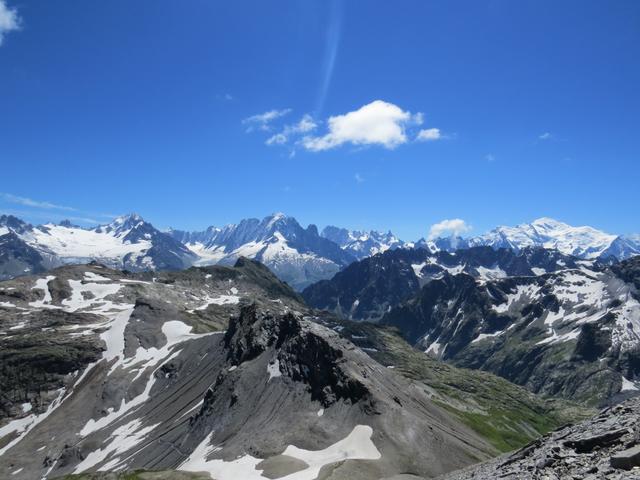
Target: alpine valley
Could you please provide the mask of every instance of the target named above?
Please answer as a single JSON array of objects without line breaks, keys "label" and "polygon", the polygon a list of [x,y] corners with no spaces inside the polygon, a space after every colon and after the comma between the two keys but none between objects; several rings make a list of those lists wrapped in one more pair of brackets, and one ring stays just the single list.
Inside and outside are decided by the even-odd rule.
[{"label": "alpine valley", "polygon": [[0,219],[0,479],[101,480],[277,479],[296,480],[471,478],[552,478],[609,479],[640,478],[640,394],[640,243],[637,236],[618,236],[545,218],[514,227],[499,227],[484,235],[402,241],[392,233],[353,231],[333,226],[301,226],[294,218],[279,214],[200,231],[160,230],[133,213],[99,226],[84,228],[66,222],[33,226],[11,215]]}]

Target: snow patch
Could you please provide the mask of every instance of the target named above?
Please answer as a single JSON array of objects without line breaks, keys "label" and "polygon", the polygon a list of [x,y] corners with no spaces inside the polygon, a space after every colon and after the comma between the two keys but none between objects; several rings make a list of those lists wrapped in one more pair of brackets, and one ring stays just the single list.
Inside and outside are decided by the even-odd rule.
[{"label": "snow patch", "polygon": [[621,392],[626,391],[638,391],[639,389],[634,382],[630,381],[626,377],[622,376],[622,385]]},{"label": "snow patch", "polygon": [[35,284],[32,288],[32,290],[44,290],[44,296],[43,300],[34,301],[29,303],[30,306],[38,308],[48,307],[52,300],[52,297],[48,285],[48,283],[56,278],[55,276],[46,276],[45,278],[41,278],[37,279]]},{"label": "snow patch", "polygon": [[280,369],[280,364],[278,359],[276,358],[275,360],[267,365],[267,371],[269,375],[269,377],[268,381],[269,381],[273,378],[280,377],[282,376]]},{"label": "snow patch", "polygon": [[[352,459],[377,460],[382,456],[371,439],[373,432],[371,427],[358,424],[348,436],[325,449],[316,451],[305,450],[294,446],[288,446],[282,454],[305,462],[308,467],[300,471],[281,477],[280,480],[313,480],[317,478],[323,466]],[[183,464],[178,467],[179,470],[197,472],[209,472],[213,478],[220,480],[262,480],[268,478],[262,475],[262,470],[257,470],[257,465],[264,460],[246,454],[228,463],[220,459],[206,459],[213,453],[219,451],[220,447],[210,445],[209,437],[206,437]]]}]

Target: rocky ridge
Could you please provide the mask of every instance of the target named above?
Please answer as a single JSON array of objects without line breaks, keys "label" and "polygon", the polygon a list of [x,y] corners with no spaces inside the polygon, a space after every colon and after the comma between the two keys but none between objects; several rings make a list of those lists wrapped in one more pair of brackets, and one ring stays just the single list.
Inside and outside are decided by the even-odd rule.
[{"label": "rocky ridge", "polygon": [[588,480],[621,480],[640,479],[640,399],[636,398],[606,409],[594,417],[575,425],[566,426],[550,433],[514,453],[499,458],[482,465],[444,476],[443,480],[458,480],[491,478],[512,479],[539,479],[558,480],[565,479]]}]

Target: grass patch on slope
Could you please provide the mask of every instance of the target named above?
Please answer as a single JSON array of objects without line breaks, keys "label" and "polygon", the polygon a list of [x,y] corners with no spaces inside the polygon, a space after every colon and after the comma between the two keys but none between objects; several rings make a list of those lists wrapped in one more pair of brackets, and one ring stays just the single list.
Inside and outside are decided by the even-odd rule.
[{"label": "grass patch on slope", "polygon": [[366,347],[377,350],[364,350],[382,364],[395,370],[414,381],[428,393],[436,403],[459,418],[464,423],[490,442],[498,451],[505,452],[520,448],[542,435],[561,426],[579,421],[592,415],[595,411],[565,400],[544,398],[491,373],[461,368],[436,360],[417,350],[407,343],[394,328],[368,324],[347,322],[342,332],[347,338],[354,334],[356,338],[365,337]]}]

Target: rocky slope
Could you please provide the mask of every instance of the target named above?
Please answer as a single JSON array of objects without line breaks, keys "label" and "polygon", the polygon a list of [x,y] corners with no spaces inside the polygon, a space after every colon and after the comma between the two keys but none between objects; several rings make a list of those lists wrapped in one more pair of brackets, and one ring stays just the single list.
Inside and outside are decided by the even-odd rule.
[{"label": "rocky slope", "polygon": [[460,480],[485,478],[518,479],[572,479],[595,480],[600,479],[615,480],[640,479],[640,399],[636,398],[619,405],[603,410],[600,414],[577,425],[566,426],[549,434],[514,453],[472,468],[446,475],[442,480]]},{"label": "rocky slope", "polygon": [[560,399],[542,398],[495,375],[485,372],[460,368],[438,361],[409,345],[396,329],[365,322],[355,322],[340,320],[335,317],[321,314],[316,321],[332,328],[351,341],[379,363],[410,380],[414,385],[429,392],[432,400],[450,412],[492,444],[500,451],[510,451],[526,444],[543,433],[558,425],[590,416],[593,410]]},{"label": "rocky slope", "polygon": [[[385,344],[397,356],[398,370],[354,344],[345,325],[330,317],[315,318],[296,294],[261,265],[242,258],[236,267],[194,268],[181,272],[127,274],[96,265],[57,268],[40,277],[23,277],[0,284],[0,320],[2,416],[0,423],[0,476],[21,479],[46,478],[94,471],[173,470],[207,473],[220,480],[242,478],[315,478],[320,474],[336,478],[387,478],[403,473],[427,478],[488,458],[504,447],[483,429],[497,419],[486,411],[486,398],[503,393],[516,400],[505,401],[511,414],[521,418],[514,443],[547,430],[575,414],[554,408],[504,381],[460,382],[468,387],[466,393],[428,373],[433,369],[416,358],[410,362],[420,373],[413,378],[402,373],[400,356],[407,343],[386,341],[387,335],[373,335],[381,352]],[[484,401],[472,391],[481,383]]]}]

